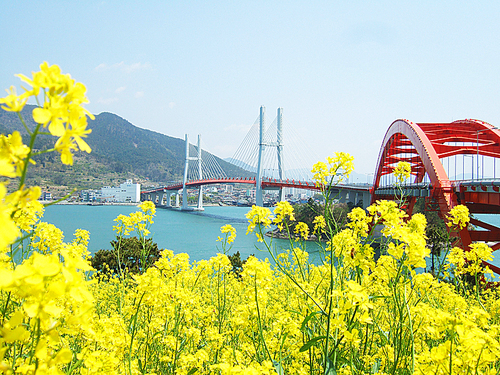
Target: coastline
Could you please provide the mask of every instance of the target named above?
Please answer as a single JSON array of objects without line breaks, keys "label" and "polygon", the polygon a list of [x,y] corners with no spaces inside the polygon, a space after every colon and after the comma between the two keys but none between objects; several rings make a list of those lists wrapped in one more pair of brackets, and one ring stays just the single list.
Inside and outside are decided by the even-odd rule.
[{"label": "coastline", "polygon": [[40,204],[41,203],[45,205],[74,205],[95,206],[137,206],[142,202],[133,203],[135,202],[110,202],[100,203],[94,204],[90,202],[75,202],[63,201],[55,203],[52,201],[40,200]]},{"label": "coastline", "polygon": [[[138,206],[143,202],[106,202],[102,203],[82,202],[78,202],[62,201],[54,204],[54,201],[40,200],[38,201],[45,205],[73,205],[96,206]],[[204,203],[203,206],[206,207],[214,207],[219,205],[215,203]]]}]

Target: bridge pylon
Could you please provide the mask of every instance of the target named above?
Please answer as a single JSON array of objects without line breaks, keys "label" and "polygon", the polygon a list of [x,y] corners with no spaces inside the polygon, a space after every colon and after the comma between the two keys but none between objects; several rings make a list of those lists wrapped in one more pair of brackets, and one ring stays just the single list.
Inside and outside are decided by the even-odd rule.
[{"label": "bridge pylon", "polygon": [[[277,113],[277,142],[265,142],[265,107],[261,105],[260,109],[259,132],[259,153],[257,169],[256,184],[256,206],[263,206],[262,180],[263,176],[263,163],[266,146],[276,147],[277,151],[278,171],[280,180],[284,180],[283,165],[283,126],[282,122],[283,114],[283,108],[278,108]],[[285,200],[282,186],[279,190],[279,200],[281,201]]]},{"label": "bridge pylon", "polygon": [[262,174],[263,170],[262,161],[264,157],[266,143],[265,145],[264,140],[265,115],[265,107],[261,105],[260,109],[259,132],[259,150],[257,171],[256,180],[256,206],[263,206],[262,183]]},{"label": "bridge pylon", "polygon": [[189,139],[188,134],[185,134],[185,141],[186,145],[185,152],[185,165],[183,181],[183,192],[182,205],[181,210],[191,210],[204,211],[203,202],[202,185],[199,186],[198,204],[195,208],[188,206],[187,185],[186,187],[187,181],[189,165],[189,160],[198,161],[198,170],[199,174],[198,179],[202,181],[202,169],[201,146],[201,135],[198,135],[198,148],[196,157],[191,157],[189,154]]}]

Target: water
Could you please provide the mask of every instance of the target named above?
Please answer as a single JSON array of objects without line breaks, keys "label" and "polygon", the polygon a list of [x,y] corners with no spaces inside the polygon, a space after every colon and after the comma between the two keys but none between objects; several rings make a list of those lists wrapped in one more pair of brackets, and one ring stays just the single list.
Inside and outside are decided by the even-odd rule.
[{"label": "water", "polygon": [[[237,237],[228,254],[232,254],[239,251],[243,260],[252,254],[261,259],[270,258],[269,253],[262,243],[258,243],[255,234],[245,235],[248,224],[245,214],[251,209],[247,207],[216,206],[206,207],[204,212],[189,212],[170,209],[158,209],[152,226],[150,235],[160,248],[172,250],[176,253],[186,252],[192,260],[208,259],[222,251],[220,243],[216,241],[220,234],[220,227],[229,223],[237,230]],[[70,242],[74,238],[73,234],[76,229],[87,229],[90,233],[89,251],[93,254],[100,249],[111,249],[110,241],[116,238],[113,231],[114,219],[120,214],[127,215],[139,209],[134,206],[97,206],[75,205],[54,205],[46,208],[43,220],[55,225],[64,232],[66,242]],[[314,262],[318,260],[320,256],[318,245],[312,242],[307,242],[307,250],[310,255],[310,260]],[[500,215],[476,215],[478,219],[493,225],[500,227]],[[273,239],[273,246],[278,252],[290,248],[289,241]],[[496,258],[491,262],[500,267],[500,253],[495,252]],[[430,258],[428,262],[430,268]]]},{"label": "water", "polygon": [[[262,243],[258,243],[255,234],[245,235],[248,224],[245,214],[251,209],[247,207],[214,206],[216,207],[206,207],[204,212],[189,212],[170,209],[158,209],[152,226],[150,235],[160,248],[172,250],[176,253],[183,252],[189,254],[191,260],[208,259],[222,251],[220,243],[215,240],[221,235],[220,227],[229,223],[237,230],[237,236],[228,255],[239,251],[243,260],[252,254],[261,259],[270,258],[269,254]],[[89,251],[93,254],[100,249],[111,249],[110,241],[116,238],[113,231],[114,219],[120,214],[127,215],[139,209],[134,206],[106,206],[66,205],[54,205],[46,208],[43,220],[55,225],[65,233],[65,241],[69,242],[74,238],[73,234],[76,229],[87,229],[90,233]],[[319,258],[319,249],[317,244],[308,241],[307,248],[312,260]],[[290,248],[288,241],[274,239],[273,244],[279,252],[284,248]]]}]

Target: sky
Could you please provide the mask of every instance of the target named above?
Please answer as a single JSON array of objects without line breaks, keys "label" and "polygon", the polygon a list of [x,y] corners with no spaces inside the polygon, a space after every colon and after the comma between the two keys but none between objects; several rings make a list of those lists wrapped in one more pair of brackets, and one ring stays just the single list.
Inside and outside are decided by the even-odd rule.
[{"label": "sky", "polygon": [[0,88],[21,87],[16,73],[31,74],[44,61],[58,65],[75,80],[85,84],[90,103],[85,106],[91,113],[112,112],[140,127],[178,138],[188,134],[193,143],[201,133],[203,148],[222,158],[231,158],[258,116],[260,106],[266,106],[267,124],[274,120],[278,106],[283,108],[285,133],[289,128],[301,138],[303,154],[323,160],[341,150],[354,156],[356,172],[368,176],[374,172],[383,136],[392,122],[401,118],[417,122],[447,122],[473,117],[500,127],[500,21],[500,1],[271,1],[125,1],[15,1],[1,0]]}]

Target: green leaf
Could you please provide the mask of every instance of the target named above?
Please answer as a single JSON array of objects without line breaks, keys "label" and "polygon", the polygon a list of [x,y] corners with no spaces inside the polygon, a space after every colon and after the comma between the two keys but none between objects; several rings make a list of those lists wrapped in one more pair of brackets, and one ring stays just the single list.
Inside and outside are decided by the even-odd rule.
[{"label": "green leaf", "polygon": [[314,345],[319,341],[326,338],[326,336],[319,336],[315,337],[310,340],[299,349],[299,352],[303,352],[307,350],[312,346]]},{"label": "green leaf", "polygon": [[272,361],[275,369],[276,373],[280,375],[284,375],[284,371],[283,367],[282,367],[280,362],[274,360]]},{"label": "green leaf", "polygon": [[322,314],[321,311],[316,311],[318,312],[313,312],[308,315],[303,321],[301,327],[301,331],[304,331],[305,327],[307,324],[315,315]]},{"label": "green leaf", "polygon": [[192,368],[187,374],[187,375],[191,375],[197,372],[199,370],[196,368]]},{"label": "green leaf", "polygon": [[327,375],[337,375],[337,373],[333,365],[333,362],[329,359],[331,358],[327,358],[327,360],[325,372],[324,374]]}]

